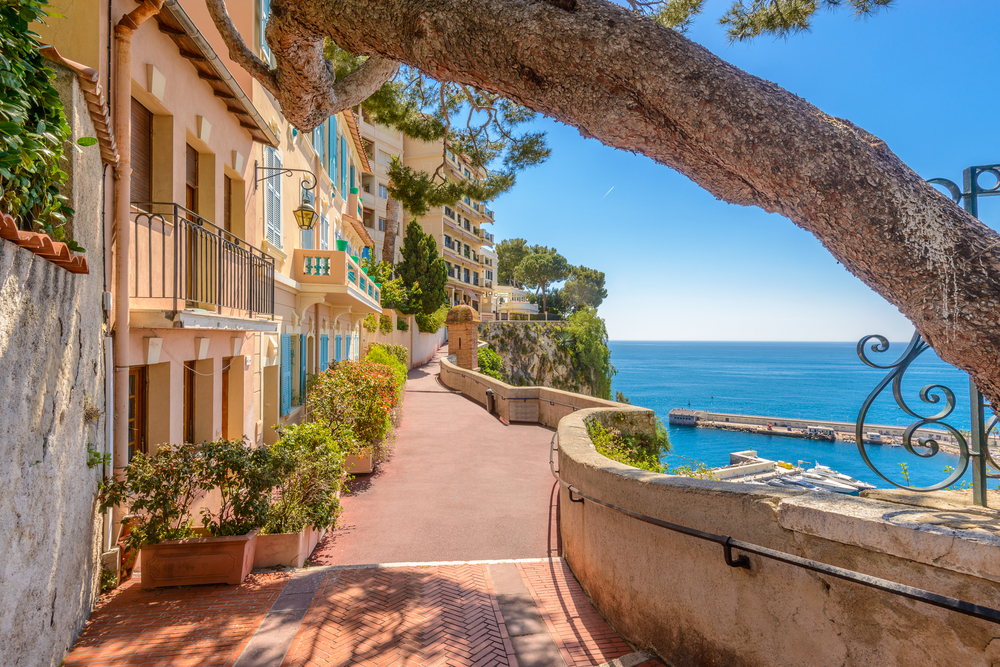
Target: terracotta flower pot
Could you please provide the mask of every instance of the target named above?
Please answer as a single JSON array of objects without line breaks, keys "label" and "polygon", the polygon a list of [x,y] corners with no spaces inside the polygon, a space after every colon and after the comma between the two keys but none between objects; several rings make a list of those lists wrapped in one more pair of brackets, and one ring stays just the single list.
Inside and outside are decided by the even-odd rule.
[{"label": "terracotta flower pot", "polygon": [[345,471],[349,474],[364,474],[373,472],[373,455],[369,453],[361,455],[347,455],[345,460],[344,467]]},{"label": "terracotta flower pot", "polygon": [[245,535],[224,537],[202,537],[171,540],[144,546],[141,551],[141,588],[146,589],[169,586],[221,583],[233,585],[239,585],[253,568],[258,532],[256,528]]},{"label": "terracotta flower pot", "polygon": [[326,533],[326,529],[318,530],[311,526],[307,526],[297,533],[273,534],[258,536],[253,563],[253,568],[271,568],[279,566],[301,568],[309,557],[316,546]]}]

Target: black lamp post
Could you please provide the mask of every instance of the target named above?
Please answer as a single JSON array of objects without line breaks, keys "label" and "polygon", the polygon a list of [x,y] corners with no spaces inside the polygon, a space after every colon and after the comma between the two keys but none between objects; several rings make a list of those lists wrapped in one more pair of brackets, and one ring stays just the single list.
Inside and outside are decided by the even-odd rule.
[{"label": "black lamp post", "polygon": [[311,202],[308,193],[316,188],[318,180],[315,174],[311,171],[303,169],[296,169],[280,167],[262,167],[255,160],[255,189],[259,182],[284,175],[290,176],[295,172],[305,173],[312,179],[310,184],[300,184],[302,195],[301,205],[292,212],[298,226],[305,231],[313,228],[316,218],[316,212]]}]

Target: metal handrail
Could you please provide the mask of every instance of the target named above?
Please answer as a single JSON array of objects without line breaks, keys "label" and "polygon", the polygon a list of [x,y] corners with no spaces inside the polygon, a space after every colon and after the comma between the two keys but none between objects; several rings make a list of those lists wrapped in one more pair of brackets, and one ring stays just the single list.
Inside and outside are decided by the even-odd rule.
[{"label": "metal handrail", "polygon": [[248,316],[263,315],[274,316],[275,290],[275,269],[274,258],[232,233],[219,227],[179,204],[167,202],[132,202],[132,212],[134,260],[135,271],[131,293],[134,298],[169,299],[175,311],[185,308],[189,302],[214,306],[219,313],[224,307],[246,312]]},{"label": "metal handrail", "polygon": [[557,482],[568,490],[571,501],[581,503],[589,501],[638,520],[699,539],[715,543],[723,547],[723,554],[726,564],[731,567],[750,569],[750,559],[742,554],[734,558],[732,553],[734,549],[855,583],[903,597],[960,613],[1000,625],[1000,610],[987,607],[876,577],[739,540],[727,535],[716,534],[659,519],[623,508],[585,493],[564,480],[554,466],[554,455],[558,448],[556,431],[550,443],[550,471]]}]

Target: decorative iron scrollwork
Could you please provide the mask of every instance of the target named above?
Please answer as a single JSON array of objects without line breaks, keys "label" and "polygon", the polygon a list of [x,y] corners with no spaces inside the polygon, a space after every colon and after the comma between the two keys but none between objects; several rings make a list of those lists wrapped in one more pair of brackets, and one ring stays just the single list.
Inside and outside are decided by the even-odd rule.
[{"label": "decorative iron scrollwork", "polygon": [[[866,464],[881,478],[894,486],[914,491],[933,491],[952,486],[964,475],[969,465],[970,451],[966,438],[960,431],[945,421],[955,409],[955,394],[950,388],[939,384],[931,384],[922,388],[919,394],[921,401],[927,404],[939,404],[944,397],[944,406],[937,413],[930,415],[921,414],[907,403],[902,394],[902,377],[913,361],[930,346],[915,332],[906,350],[895,362],[888,364],[878,364],[868,357],[865,348],[869,341],[877,340],[870,348],[872,352],[883,353],[888,351],[889,343],[885,337],[878,335],[870,335],[861,339],[857,346],[858,357],[868,366],[889,371],[864,401],[858,415],[856,426],[856,441],[861,455]],[[917,444],[924,451],[918,451],[914,445],[914,436],[917,430],[932,425],[942,427],[955,438],[959,449],[959,462],[945,480],[929,487],[908,487],[895,482],[876,468],[866,453],[864,438],[864,426],[868,411],[875,400],[890,383],[895,403],[907,414],[915,419],[903,432],[903,446],[910,454],[923,458],[930,458],[940,453],[939,443],[933,438],[916,438]]]},{"label": "decorative iron scrollwork", "polygon": [[[970,442],[961,431],[945,421],[953,412],[956,404],[955,393],[943,384],[928,384],[919,391],[920,400],[927,405],[939,404],[944,399],[944,406],[934,414],[922,414],[907,403],[902,392],[902,378],[914,360],[930,347],[916,331],[903,354],[894,362],[880,365],[867,356],[866,346],[874,340],[870,347],[872,353],[886,353],[890,344],[884,336],[870,335],[861,339],[857,346],[857,353],[862,362],[871,367],[889,371],[863,402],[856,423],[856,440],[861,456],[870,469],[887,482],[897,487],[919,492],[935,491],[952,486],[962,478],[970,464],[970,460],[981,456],[990,467],[1000,471],[1000,466],[993,460],[987,444],[990,432],[1000,425],[1000,415],[995,414],[986,424],[972,430],[973,436],[982,433],[981,442]],[[941,427],[954,438],[959,450],[959,461],[947,478],[936,484],[925,487],[904,486],[894,481],[878,470],[867,455],[864,438],[867,413],[875,400],[891,383],[893,397],[899,408],[916,420],[903,430],[902,443],[907,452],[921,458],[931,458],[940,452],[939,443],[933,438],[915,437],[918,430],[930,426]],[[970,383],[973,401],[981,400],[974,385]],[[1000,478],[1000,474],[986,473],[987,478]]]}]

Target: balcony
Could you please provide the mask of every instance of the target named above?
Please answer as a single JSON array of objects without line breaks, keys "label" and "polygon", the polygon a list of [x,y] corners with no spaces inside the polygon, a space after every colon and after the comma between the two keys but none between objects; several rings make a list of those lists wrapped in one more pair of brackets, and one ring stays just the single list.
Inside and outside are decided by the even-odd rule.
[{"label": "balcony", "polygon": [[485,232],[483,229],[479,229],[478,235],[481,241],[488,244],[493,245],[494,243],[494,235],[490,233]]},{"label": "balcony", "polygon": [[275,324],[258,322],[261,318],[274,319],[275,273],[274,259],[263,251],[179,205],[171,203],[133,203],[131,211],[133,263],[130,279],[130,310],[135,312],[135,327],[205,327],[273,331]]},{"label": "balcony", "polygon": [[349,306],[358,308],[357,312],[381,314],[382,309],[380,303],[380,289],[361,269],[347,251],[294,249],[292,278],[300,283],[302,292],[323,296],[322,300],[334,306]]}]

